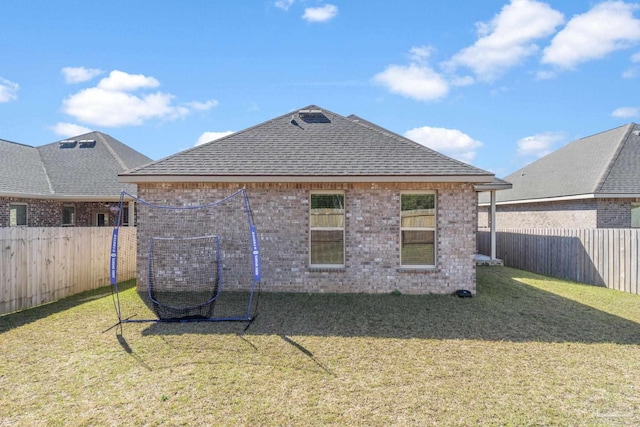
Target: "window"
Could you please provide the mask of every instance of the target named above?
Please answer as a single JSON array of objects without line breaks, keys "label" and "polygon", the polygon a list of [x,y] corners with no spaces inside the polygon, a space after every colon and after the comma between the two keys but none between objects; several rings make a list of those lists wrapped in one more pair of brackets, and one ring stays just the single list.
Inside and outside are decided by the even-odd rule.
[{"label": "window", "polygon": [[344,259],[345,205],[345,198],[344,194],[336,193],[311,193],[310,214],[310,265],[317,266],[342,267],[345,263]]},{"label": "window", "polygon": [[422,193],[418,194],[401,194],[401,265],[406,266],[435,266],[436,252],[435,242],[436,228],[436,218],[435,193]]},{"label": "window", "polygon": [[73,206],[63,206],[62,217],[62,225],[65,226],[71,226],[75,225],[75,207]]},{"label": "window", "polygon": [[98,226],[108,226],[109,213],[107,212],[97,212],[95,215],[95,225]]},{"label": "window", "polygon": [[636,228],[640,228],[640,203],[632,203],[631,206],[631,227]]},{"label": "window", "polygon": [[129,226],[129,208],[127,207],[123,207],[123,208],[120,220],[122,226]]},{"label": "window", "polygon": [[10,211],[9,220],[9,226],[27,226],[27,204],[10,204],[9,207]]}]

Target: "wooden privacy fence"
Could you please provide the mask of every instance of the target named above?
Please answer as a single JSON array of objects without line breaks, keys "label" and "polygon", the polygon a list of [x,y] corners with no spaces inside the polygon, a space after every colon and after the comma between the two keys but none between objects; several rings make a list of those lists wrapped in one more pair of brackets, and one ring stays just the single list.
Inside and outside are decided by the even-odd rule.
[{"label": "wooden privacy fence", "polygon": [[[104,286],[109,284],[109,264],[112,229],[108,227],[51,227],[43,228],[12,227],[0,229],[0,315],[54,301],[74,294]],[[119,246],[132,246],[124,253],[135,253],[136,231],[135,227],[124,227],[119,229]],[[118,281],[128,280],[135,277],[135,258],[129,262],[119,262]]]},{"label": "wooden privacy fence", "polygon": [[[504,265],[550,276],[609,288],[636,294],[640,294],[640,229],[501,229],[496,232],[496,256],[504,261]],[[486,255],[490,254],[490,231],[479,231],[477,241],[478,252]]]}]

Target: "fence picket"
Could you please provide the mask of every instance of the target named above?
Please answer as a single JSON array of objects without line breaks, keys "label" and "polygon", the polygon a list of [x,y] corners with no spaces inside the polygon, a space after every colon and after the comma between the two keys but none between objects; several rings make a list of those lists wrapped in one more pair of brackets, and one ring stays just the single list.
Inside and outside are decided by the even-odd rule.
[{"label": "fence picket", "polygon": [[[64,228],[9,227],[0,229],[0,314],[4,314],[57,300],[84,291],[97,288],[109,284],[109,261],[112,229],[108,227],[74,227]],[[123,251],[136,254],[136,229],[132,227],[124,227],[120,232],[128,238],[121,240],[121,245],[132,245]],[[131,259],[132,266],[125,265],[119,272],[118,276],[121,281],[136,277],[135,259]]]}]

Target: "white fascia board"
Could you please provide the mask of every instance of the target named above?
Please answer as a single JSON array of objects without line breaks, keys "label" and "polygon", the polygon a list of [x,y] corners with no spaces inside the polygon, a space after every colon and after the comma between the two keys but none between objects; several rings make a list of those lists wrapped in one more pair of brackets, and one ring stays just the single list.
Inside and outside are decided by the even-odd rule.
[{"label": "white fascia board", "polygon": [[512,184],[495,184],[489,183],[487,184],[478,184],[474,185],[475,190],[478,192],[486,192],[494,190],[498,191],[503,190],[510,189],[512,188]]}]

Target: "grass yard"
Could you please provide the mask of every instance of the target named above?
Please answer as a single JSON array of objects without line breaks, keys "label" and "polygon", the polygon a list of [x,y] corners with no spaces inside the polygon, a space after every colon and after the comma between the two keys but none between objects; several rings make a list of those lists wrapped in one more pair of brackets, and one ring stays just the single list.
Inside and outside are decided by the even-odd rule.
[{"label": "grass yard", "polygon": [[478,267],[478,296],[464,300],[453,296],[261,294],[258,320],[243,334],[243,324],[124,324],[122,334],[111,328],[116,319],[109,289],[87,293],[42,307],[0,317],[0,426],[104,426],[115,425],[316,426],[323,425],[378,426],[570,425],[581,426],[640,426],[640,296],[557,280],[503,267]]}]

